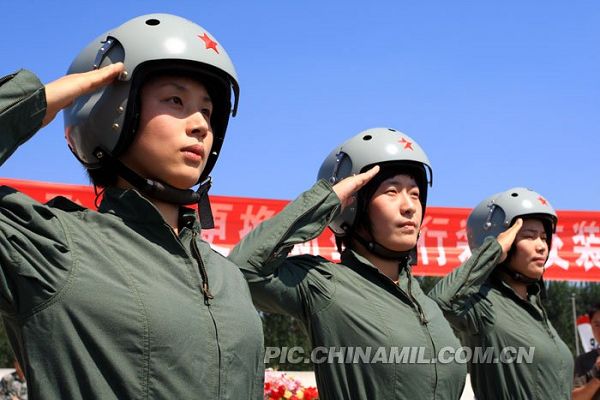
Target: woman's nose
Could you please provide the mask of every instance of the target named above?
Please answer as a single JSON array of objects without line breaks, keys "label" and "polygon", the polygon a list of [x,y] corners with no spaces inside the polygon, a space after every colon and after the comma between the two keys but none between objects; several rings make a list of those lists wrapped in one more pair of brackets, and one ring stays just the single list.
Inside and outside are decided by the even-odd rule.
[{"label": "woman's nose", "polygon": [[548,246],[547,242],[543,238],[539,237],[538,238],[536,241],[536,251],[538,251],[540,253],[545,253],[547,250],[548,252]]},{"label": "woman's nose", "polygon": [[187,131],[188,135],[193,135],[202,138],[206,136],[209,130],[209,123],[206,117],[199,111],[189,116],[188,123],[188,127]]},{"label": "woman's nose", "polygon": [[413,214],[416,210],[416,206],[415,201],[416,201],[409,193],[405,192],[402,193],[401,210],[402,214]]}]

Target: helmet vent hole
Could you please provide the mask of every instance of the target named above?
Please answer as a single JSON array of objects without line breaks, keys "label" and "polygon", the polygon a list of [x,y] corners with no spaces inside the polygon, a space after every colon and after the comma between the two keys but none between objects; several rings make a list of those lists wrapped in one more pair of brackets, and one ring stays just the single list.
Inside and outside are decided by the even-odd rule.
[{"label": "helmet vent hole", "polygon": [[518,197],[520,195],[518,193],[514,192],[510,194],[512,195],[510,196],[514,197]]},{"label": "helmet vent hole", "polygon": [[160,24],[160,21],[156,19],[148,19],[146,22],[146,24],[151,26],[155,26]]},{"label": "helmet vent hole", "polygon": [[391,128],[388,128],[388,130],[392,132],[396,132],[396,130]]},{"label": "helmet vent hole", "polygon": [[364,137],[363,135],[363,140],[367,141],[372,139],[372,136],[370,135],[365,135]]}]

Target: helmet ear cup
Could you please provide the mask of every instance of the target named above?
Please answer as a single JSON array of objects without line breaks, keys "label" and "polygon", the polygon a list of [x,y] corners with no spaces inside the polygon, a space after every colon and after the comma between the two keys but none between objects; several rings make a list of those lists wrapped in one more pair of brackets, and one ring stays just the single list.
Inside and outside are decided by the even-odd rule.
[{"label": "helmet ear cup", "polygon": [[77,99],[65,112],[65,131],[69,146],[77,158],[89,169],[99,168],[103,164],[96,156],[98,148],[116,158],[124,153],[131,143],[138,127],[140,103],[139,92],[142,85],[151,74],[163,74],[186,75],[198,80],[206,86],[215,107],[211,122],[215,139],[207,164],[200,179],[206,178],[217,161],[225,135],[230,114],[235,115],[239,94],[236,71],[225,49],[202,27],[186,19],[168,14],[148,14],[130,20],[118,27],[99,36],[84,48],[70,66],[68,73],[84,72],[116,62],[124,62],[125,71],[118,80],[94,93]]}]

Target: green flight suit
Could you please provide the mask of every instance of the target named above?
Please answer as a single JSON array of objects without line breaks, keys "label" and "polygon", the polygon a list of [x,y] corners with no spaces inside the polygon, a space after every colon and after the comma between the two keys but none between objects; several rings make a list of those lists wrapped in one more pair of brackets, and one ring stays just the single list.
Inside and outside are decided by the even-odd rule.
[{"label": "green flight suit", "polygon": [[[200,227],[193,210],[181,208],[180,232],[177,236],[151,202],[134,190],[108,188],[98,212],[83,208],[61,196],[43,205],[9,187],[1,187],[0,195],[0,310],[12,345],[25,372],[30,399],[262,399],[264,370],[262,325],[251,299],[247,284],[237,266],[210,248],[199,236]],[[46,108],[44,88],[32,73],[21,71],[0,80],[0,162],[4,162],[11,153],[39,129]],[[204,297],[202,290],[202,267],[206,272],[213,298]]]},{"label": "green flight suit", "polygon": [[489,237],[480,248],[474,251],[471,257],[462,265],[443,278],[432,290],[430,295],[438,304],[459,335],[464,346],[480,353],[478,357],[473,356],[469,365],[470,376],[475,396],[480,400],[499,399],[521,399],[526,400],[571,399],[573,368],[573,356],[548,319],[540,297],[541,288],[538,284],[530,285],[528,300],[523,299],[494,272],[502,253],[501,245],[494,239]]},{"label": "green flight suit", "polygon": [[[341,256],[341,263],[337,264],[318,256],[306,255],[286,257],[293,245],[311,240],[323,231],[340,207],[339,200],[326,181],[321,181],[274,217],[260,225],[246,236],[234,249],[229,257],[241,267],[249,283],[254,302],[261,311],[291,315],[299,319],[307,329],[313,347],[317,350],[313,357],[320,399],[325,400],[360,399],[377,400],[406,399],[458,399],[462,392],[466,374],[466,365],[453,362],[443,363],[432,362],[443,347],[458,348],[460,344],[438,306],[422,292],[416,279],[411,276],[408,263],[402,265],[398,286],[366,259],[353,251],[345,251]],[[412,357],[418,351],[422,352],[421,360],[393,356],[414,347]],[[357,354],[365,354],[371,348],[371,357],[361,358]]]}]

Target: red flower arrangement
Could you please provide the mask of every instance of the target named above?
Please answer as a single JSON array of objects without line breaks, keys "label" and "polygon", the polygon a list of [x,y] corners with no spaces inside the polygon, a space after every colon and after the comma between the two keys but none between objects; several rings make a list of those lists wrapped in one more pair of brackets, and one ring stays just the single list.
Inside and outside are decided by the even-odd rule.
[{"label": "red flower arrangement", "polygon": [[283,372],[267,369],[265,372],[264,397],[265,400],[318,400],[318,392],[316,387],[303,387],[301,382],[291,377]]}]

